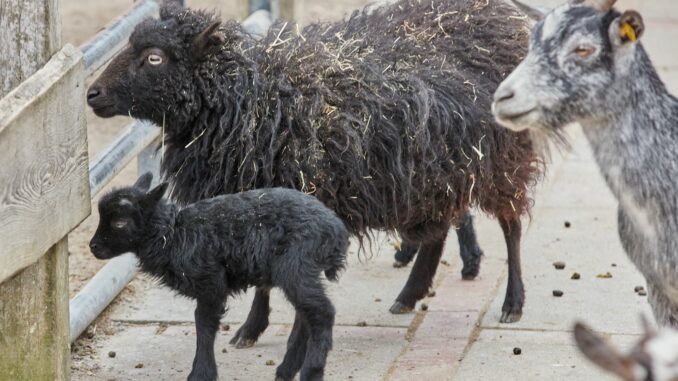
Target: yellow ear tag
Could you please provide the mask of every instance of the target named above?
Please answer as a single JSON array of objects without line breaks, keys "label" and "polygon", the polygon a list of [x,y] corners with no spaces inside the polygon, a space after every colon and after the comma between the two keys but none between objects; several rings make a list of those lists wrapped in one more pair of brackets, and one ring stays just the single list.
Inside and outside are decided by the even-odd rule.
[{"label": "yellow ear tag", "polygon": [[637,36],[634,29],[633,28],[629,23],[622,23],[620,27],[620,34],[622,38],[626,38],[632,42],[636,42],[637,40]]}]

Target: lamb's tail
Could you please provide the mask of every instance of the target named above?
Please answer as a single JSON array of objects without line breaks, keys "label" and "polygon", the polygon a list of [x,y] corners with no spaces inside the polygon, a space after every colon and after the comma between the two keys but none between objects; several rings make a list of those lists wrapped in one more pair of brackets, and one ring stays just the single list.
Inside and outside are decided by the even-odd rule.
[{"label": "lamb's tail", "polygon": [[334,236],[335,240],[332,244],[332,247],[329,251],[330,254],[326,257],[326,268],[324,272],[327,279],[334,282],[338,281],[341,272],[345,271],[346,265],[346,259],[349,243],[349,234],[342,223],[340,222],[337,229],[336,235]]}]

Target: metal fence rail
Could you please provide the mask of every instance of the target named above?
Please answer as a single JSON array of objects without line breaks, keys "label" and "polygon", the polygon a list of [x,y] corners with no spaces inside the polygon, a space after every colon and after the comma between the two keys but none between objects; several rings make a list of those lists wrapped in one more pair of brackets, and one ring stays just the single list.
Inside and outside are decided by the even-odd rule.
[{"label": "metal fence rail", "polygon": [[[90,185],[92,198],[98,193],[128,164],[136,157],[138,161],[138,170],[139,174],[151,171],[154,175],[154,182],[159,180],[160,155],[158,147],[161,130],[148,122],[136,121],[129,125],[122,134],[90,163]],[[135,275],[138,269],[136,257],[130,252],[109,261],[70,302],[70,341],[73,342],[112,301]],[[138,23],[146,18],[157,15],[159,7],[156,1],[145,0],[136,4],[131,10],[114,21],[105,29],[81,47],[84,55],[85,72],[88,76],[104,65],[124,47],[130,34]],[[265,7],[251,14],[243,23],[245,30],[254,35],[261,35],[267,31],[272,21],[270,12]]]}]

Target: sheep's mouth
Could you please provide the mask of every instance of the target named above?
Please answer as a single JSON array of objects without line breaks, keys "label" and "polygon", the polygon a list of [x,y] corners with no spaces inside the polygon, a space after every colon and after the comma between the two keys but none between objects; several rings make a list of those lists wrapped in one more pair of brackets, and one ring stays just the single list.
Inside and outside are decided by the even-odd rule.
[{"label": "sheep's mouth", "polygon": [[95,114],[99,117],[105,118],[109,118],[117,115],[117,109],[114,105],[110,104],[112,105],[101,105],[91,106],[92,109]]}]

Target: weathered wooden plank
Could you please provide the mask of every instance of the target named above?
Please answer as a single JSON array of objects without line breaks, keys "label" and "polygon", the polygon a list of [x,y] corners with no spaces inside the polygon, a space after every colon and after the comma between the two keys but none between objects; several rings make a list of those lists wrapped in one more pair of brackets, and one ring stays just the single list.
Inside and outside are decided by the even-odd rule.
[{"label": "weathered wooden plank", "polygon": [[57,380],[67,380],[69,373],[68,304],[68,254],[67,239],[64,239],[51,248],[37,263],[24,270],[0,286],[0,380],[24,381]]},{"label": "weathered wooden plank", "polygon": [[0,98],[39,69],[61,46],[60,38],[61,34],[59,18],[59,0],[28,1],[24,0],[0,0]]},{"label": "weathered wooden plank", "polygon": [[82,55],[76,48],[68,45],[55,55],[45,66],[0,100],[0,161],[12,164],[0,166],[0,258],[0,282],[38,260],[46,250],[63,238],[89,214],[90,210],[87,147],[84,108],[84,93]]}]

